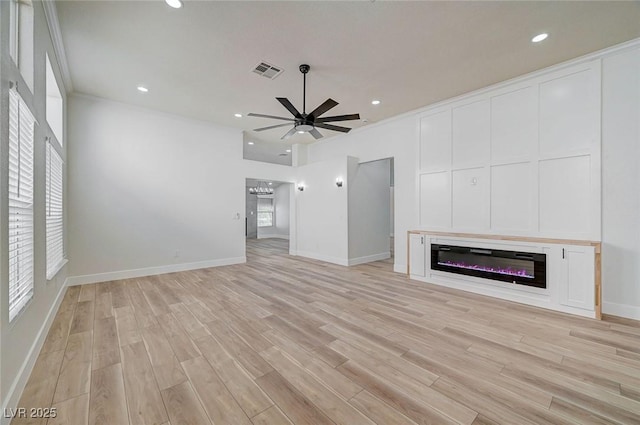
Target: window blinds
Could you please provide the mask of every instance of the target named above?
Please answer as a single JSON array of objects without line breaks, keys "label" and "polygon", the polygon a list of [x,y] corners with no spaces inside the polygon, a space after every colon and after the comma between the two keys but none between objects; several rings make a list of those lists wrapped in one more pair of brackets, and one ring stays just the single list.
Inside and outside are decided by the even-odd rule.
[{"label": "window blinds", "polygon": [[258,227],[269,227],[273,226],[273,198],[266,198],[258,197],[257,202],[257,223]]},{"label": "window blinds", "polygon": [[9,125],[9,171],[8,186],[9,230],[8,234],[9,248],[9,316],[10,322],[16,316],[33,296],[34,284],[34,266],[33,187],[34,119],[28,108],[16,90],[10,90]]},{"label": "window blinds", "polygon": [[46,272],[48,280],[52,279],[64,264],[63,223],[63,162],[60,156],[49,141],[46,146],[46,173],[45,171],[46,195],[45,205],[46,213]]}]

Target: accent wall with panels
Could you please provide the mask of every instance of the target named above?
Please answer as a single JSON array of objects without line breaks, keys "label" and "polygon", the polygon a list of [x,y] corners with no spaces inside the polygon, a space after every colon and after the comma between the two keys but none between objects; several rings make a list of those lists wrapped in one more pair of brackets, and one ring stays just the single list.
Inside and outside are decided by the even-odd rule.
[{"label": "accent wall with panels", "polygon": [[418,178],[420,229],[562,238],[600,240],[600,84],[600,61],[596,60],[554,71],[513,80],[478,94],[461,97],[425,112],[420,118],[420,152]]}]

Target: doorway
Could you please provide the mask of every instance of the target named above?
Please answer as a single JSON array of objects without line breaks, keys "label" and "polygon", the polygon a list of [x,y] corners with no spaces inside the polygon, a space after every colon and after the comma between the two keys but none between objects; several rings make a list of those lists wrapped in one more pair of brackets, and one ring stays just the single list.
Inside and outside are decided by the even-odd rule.
[{"label": "doorway", "polygon": [[247,178],[245,188],[246,203],[245,220],[245,234],[247,263],[259,257],[285,255],[289,254],[289,242],[291,234],[291,199],[292,183],[276,181],[267,179],[251,179]]},{"label": "doorway", "polygon": [[393,158],[387,158],[367,162],[359,163],[352,173],[350,170],[348,199],[349,239],[348,243],[349,257],[349,265],[355,265],[375,261],[386,260],[391,261],[394,252],[393,243],[394,202],[393,183]]}]

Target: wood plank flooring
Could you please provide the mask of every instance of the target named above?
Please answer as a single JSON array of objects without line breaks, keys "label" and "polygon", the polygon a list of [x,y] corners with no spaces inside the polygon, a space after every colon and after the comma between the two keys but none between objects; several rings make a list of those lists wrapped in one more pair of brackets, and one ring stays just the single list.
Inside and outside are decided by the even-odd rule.
[{"label": "wood plank flooring", "polygon": [[614,319],[602,321],[580,318],[408,280],[404,275],[393,273],[390,260],[348,268],[286,255],[287,240],[249,240],[245,264],[68,288],[20,402],[20,408],[56,407],[56,419],[14,418],[13,424],[121,425],[212,424],[247,425],[328,424],[361,425],[472,424],[640,424],[640,327],[638,322]]}]

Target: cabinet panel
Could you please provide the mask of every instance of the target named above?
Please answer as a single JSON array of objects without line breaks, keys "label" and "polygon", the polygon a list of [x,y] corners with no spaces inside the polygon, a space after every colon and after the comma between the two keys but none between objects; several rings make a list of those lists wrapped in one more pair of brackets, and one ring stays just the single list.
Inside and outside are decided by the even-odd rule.
[{"label": "cabinet panel", "polygon": [[591,168],[589,156],[581,156],[553,160],[541,161],[539,167],[540,194],[539,213],[540,231],[549,234],[558,234],[568,236],[584,237],[590,235],[591,211],[592,204],[591,197]]},{"label": "cabinet panel", "polygon": [[451,112],[448,110],[421,119],[420,128],[420,156],[421,160],[420,165],[421,170],[442,170],[450,168],[451,164]]},{"label": "cabinet panel", "polygon": [[531,225],[534,221],[532,179],[531,163],[521,163],[517,164],[494,166],[491,169],[491,229],[500,232],[524,231],[531,230]]},{"label": "cabinet panel", "polygon": [[454,108],[452,112],[452,123],[453,167],[457,168],[479,166],[483,165],[488,160],[490,139],[490,121],[489,100],[483,100],[466,105]]},{"label": "cabinet panel", "polygon": [[409,269],[410,275],[415,275],[424,277],[426,275],[425,264],[426,253],[425,244],[426,237],[424,235],[416,234],[410,234],[410,245],[409,249],[410,249]]},{"label": "cabinet panel", "polygon": [[451,228],[451,195],[450,172],[446,172],[423,174],[420,178],[420,222],[421,226],[437,228]]},{"label": "cabinet panel", "polygon": [[560,297],[559,302],[564,305],[589,310],[594,310],[595,300],[595,288],[594,284],[595,278],[594,250],[590,247],[566,246],[563,249],[563,255],[561,271],[561,277],[559,281],[560,287]]},{"label": "cabinet panel", "polygon": [[544,156],[550,156],[588,150],[596,135],[595,132],[598,116],[593,70],[586,70],[540,84],[540,154]]},{"label": "cabinet panel", "polygon": [[472,169],[453,171],[452,175],[453,187],[452,194],[453,208],[452,213],[453,227],[457,229],[483,230],[488,228],[488,184],[487,173],[484,168],[474,168]]},{"label": "cabinet panel", "polygon": [[537,94],[533,87],[528,87],[491,98],[491,160],[501,162],[523,160],[528,160],[532,151],[536,144],[538,130]]}]

